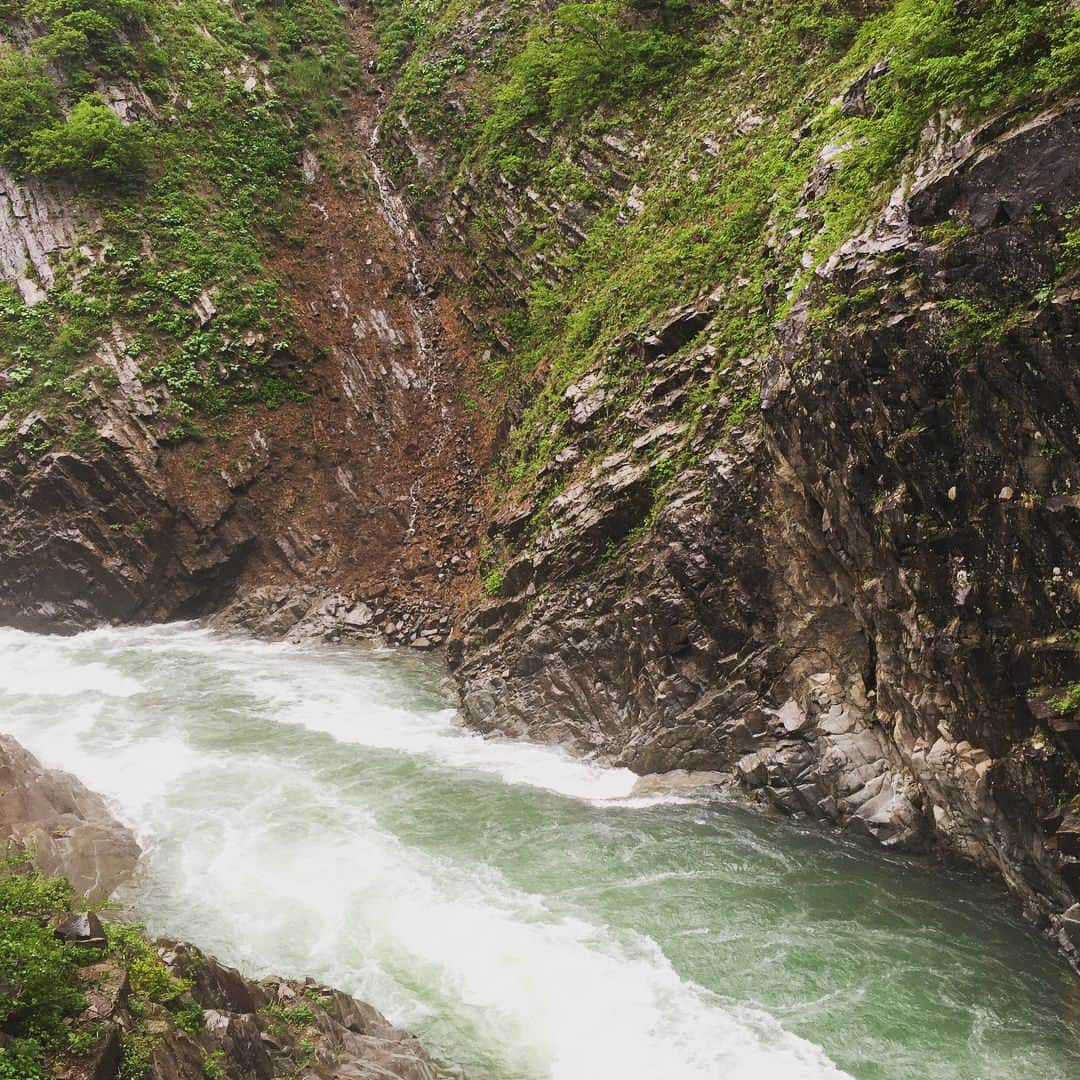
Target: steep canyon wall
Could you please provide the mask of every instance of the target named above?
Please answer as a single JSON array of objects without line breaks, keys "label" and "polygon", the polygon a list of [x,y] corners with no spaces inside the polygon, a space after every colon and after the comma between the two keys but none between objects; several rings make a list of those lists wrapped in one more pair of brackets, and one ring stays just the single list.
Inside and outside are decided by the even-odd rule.
[{"label": "steep canyon wall", "polygon": [[[187,211],[167,168],[107,193],[85,172],[5,176],[0,265],[13,291],[3,317],[0,618],[35,630],[205,614],[262,633],[446,646],[467,720],[478,728],[564,742],[645,773],[682,768],[724,771],[763,804],[863,833],[877,843],[971,861],[1000,878],[1073,954],[1080,937],[1078,561],[1080,388],[1076,372],[1080,182],[1075,9],[1066,3],[960,4],[930,17],[906,3],[450,5],[382,0],[371,5],[301,4],[297,24],[279,13],[235,14],[199,31],[199,84],[177,69],[156,73],[144,98],[101,60],[93,73],[126,127],[228,124],[201,101],[225,96],[248,126],[235,138],[202,144],[210,193]],[[258,243],[245,262],[210,261],[196,243],[200,214],[225,237],[239,219]],[[274,167],[244,160],[237,143],[282,142]],[[147,218],[132,237],[115,223],[118,207]],[[154,23],[121,31],[137,44],[167,31]],[[236,202],[256,167],[261,187]]]}]

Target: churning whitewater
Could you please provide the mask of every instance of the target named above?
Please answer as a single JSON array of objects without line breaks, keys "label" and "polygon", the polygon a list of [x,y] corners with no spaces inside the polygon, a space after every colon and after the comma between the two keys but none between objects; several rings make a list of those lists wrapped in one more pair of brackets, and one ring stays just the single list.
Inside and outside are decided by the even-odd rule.
[{"label": "churning whitewater", "polygon": [[187,938],[252,974],[311,975],[370,1001],[475,1080],[818,1080],[822,1078],[1065,1078],[1080,1066],[1072,983],[1060,963],[987,889],[714,801],[637,793],[633,774],[576,760],[556,748],[482,738],[457,727],[436,661],[398,653],[308,649],[223,635],[187,624],[145,629],[99,630],[64,639],[0,629],[0,725],[51,766],[66,769],[109,798],[145,849],[141,870],[122,899],[152,931]]}]

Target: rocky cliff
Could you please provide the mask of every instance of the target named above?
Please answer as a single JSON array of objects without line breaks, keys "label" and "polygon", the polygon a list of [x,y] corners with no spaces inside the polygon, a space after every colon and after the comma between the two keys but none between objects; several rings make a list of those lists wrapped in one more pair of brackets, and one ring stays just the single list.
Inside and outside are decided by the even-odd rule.
[{"label": "rocky cliff", "polygon": [[[0,243],[5,277],[14,290],[0,316],[6,372],[0,378],[0,499],[9,510],[0,542],[0,619],[25,628],[77,629],[99,622],[181,618],[213,611],[238,591],[263,597],[258,612],[278,631],[342,592],[381,599],[366,621],[390,640],[441,642],[448,632],[447,611],[477,555],[467,542],[479,515],[478,469],[486,459],[485,419],[464,407],[469,381],[458,319],[433,295],[420,243],[370,150],[378,141],[378,88],[359,61],[372,47],[360,12],[318,1],[297,10],[244,15],[224,10],[211,31],[197,3],[155,13],[141,4],[116,32],[129,38],[131,55],[117,71],[103,45],[84,58],[46,69],[68,105],[91,74],[122,131],[137,131],[164,160],[138,177],[113,177],[85,166],[14,178],[6,172]],[[8,45],[0,41],[0,59],[43,50],[49,26],[9,17]],[[317,67],[332,102],[303,96],[304,63]],[[176,49],[166,62],[156,46],[164,39]],[[131,82],[133,68],[155,90]],[[289,60],[294,44],[308,59]]]},{"label": "rocky cliff", "polygon": [[[580,117],[557,97],[588,62],[588,39],[610,56],[647,47],[660,57],[676,24],[692,39],[708,6],[672,9],[632,19],[560,7],[542,29],[532,24],[507,76],[549,83],[546,101],[527,86],[504,94],[470,132],[467,106],[457,126],[472,145],[440,184],[449,213],[426,226],[487,257],[460,271],[471,289],[528,296],[523,348],[536,366],[522,374],[487,533],[485,599],[466,615],[450,654],[467,717],[480,728],[568,742],[644,773],[683,767],[725,771],[768,806],[858,831],[887,846],[937,852],[997,874],[1074,957],[1080,878],[1076,833],[1077,526],[1076,221],[1080,111],[1064,90],[1047,94],[1059,48],[1032,35],[1013,56],[1046,77],[1022,91],[1020,74],[990,76],[978,35],[996,39],[1011,17],[991,4],[958,9],[935,28],[944,40],[916,45],[904,5],[791,5],[799,27],[778,26],[777,12],[727,6],[705,32],[705,62],[634,109],[635,86],[617,108],[597,94]],[[414,55],[402,66],[396,104],[410,135],[396,165],[409,178],[426,170]],[[479,67],[500,63],[482,35],[444,27],[418,37],[422,65],[457,49]],[[485,93],[465,73],[445,93],[450,105]],[[499,126],[503,110],[517,107],[525,132]],[[738,86],[718,57],[740,57]],[[977,99],[974,71],[991,80]]]},{"label": "rocky cliff", "polygon": [[[1076,287],[1069,278],[1039,294],[1061,260],[1056,238],[1080,194],[1080,113],[1071,104],[1012,125],[1004,119],[933,153],[868,232],[841,248],[778,328],[774,347],[743,378],[760,382],[763,412],[732,426],[725,410],[693,435],[688,447],[699,458],[656,509],[657,477],[640,452],[673,447],[684,432],[670,422],[671,405],[715,352],[709,301],[677,313],[657,331],[658,351],[678,353],[689,326],[696,336],[687,353],[656,361],[655,383],[615,421],[635,432],[631,449],[590,464],[546,507],[544,529],[527,539],[534,503],[494,521],[491,535],[513,551],[496,598],[472,613],[454,657],[467,713],[479,726],[569,740],[645,772],[684,767],[730,770],[743,786],[779,809],[858,830],[888,846],[942,851],[999,872],[1032,911],[1062,910],[1076,901],[1080,870],[1071,836],[1077,818],[1058,808],[1075,781],[1076,722],[1045,702],[1076,675],[1078,499]],[[561,454],[587,460],[587,377],[568,391],[575,438]],[[656,517],[645,535],[631,535],[651,512]],[[629,545],[619,558],[606,558],[612,543]],[[955,224],[958,233],[938,240],[941,224]]]},{"label": "rocky cliff", "polygon": [[[116,32],[135,52],[122,66],[103,48],[73,76],[53,60],[43,69],[72,125],[77,81],[166,156],[123,191],[44,154],[61,136],[31,133],[11,160],[0,264],[13,289],[3,328],[0,616],[19,625],[52,628],[210,613],[258,631],[447,646],[467,719],[480,728],[567,742],[643,773],[682,768],[722,771],[768,806],[864,833],[875,842],[971,861],[1003,879],[1029,912],[1075,951],[1080,897],[1078,491],[1077,301],[1080,128],[1077,8],[1061,0],[923,5],[901,2],[483,4],[398,0],[340,6],[312,1],[283,10],[231,11],[209,28],[187,3],[172,17],[135,10]],[[32,58],[42,25],[15,22],[9,49]],[[187,65],[165,63],[145,43],[171,39]],[[119,209],[140,216],[136,233],[117,225]],[[253,244],[233,258],[230,228]],[[194,156],[207,166],[198,178],[178,165]]]}]

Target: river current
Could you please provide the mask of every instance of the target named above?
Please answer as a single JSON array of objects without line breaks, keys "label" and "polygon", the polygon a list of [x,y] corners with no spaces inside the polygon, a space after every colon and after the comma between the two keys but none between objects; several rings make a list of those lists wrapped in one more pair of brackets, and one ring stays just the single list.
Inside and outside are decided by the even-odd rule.
[{"label": "river current", "polygon": [[991,886],[751,811],[737,802],[674,794],[637,795],[633,774],[577,761],[556,748],[481,738],[457,726],[439,664],[428,657],[269,644],[181,624],[141,629],[102,629],[63,639],[0,629],[0,725],[50,766],[67,769],[105,796],[145,849],[141,869],[121,899],[152,932],[186,938],[251,974],[312,975],[368,1001],[418,1034],[453,1074],[480,1080],[1061,1080],[1080,1075],[1080,987],[1056,956]]}]

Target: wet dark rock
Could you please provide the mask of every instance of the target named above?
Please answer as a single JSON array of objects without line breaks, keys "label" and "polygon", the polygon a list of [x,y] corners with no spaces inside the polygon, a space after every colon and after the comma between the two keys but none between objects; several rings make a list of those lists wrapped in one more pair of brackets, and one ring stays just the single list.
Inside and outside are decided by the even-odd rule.
[{"label": "wet dark rock", "polygon": [[1076,949],[1080,949],[1080,904],[1074,904],[1059,916],[1058,929],[1069,945]]},{"label": "wet dark rock", "polygon": [[1070,813],[1064,817],[1060,825],[1053,834],[1052,848],[1065,856],[1076,857],[1080,858],[1080,814]]},{"label": "wet dark rock", "polygon": [[[437,1080],[434,1066],[418,1042],[389,1023],[377,1010],[333,988],[275,978],[254,982],[188,944],[166,941],[159,943],[159,954],[174,975],[194,980],[191,997],[203,1010],[205,1030],[193,1036],[168,1025],[154,1056],[154,1076],[166,1080],[188,1080],[202,1074],[191,1070],[196,1060],[200,1071],[207,1055],[216,1053],[227,1074],[260,1080],[292,1074],[306,1061],[302,1075],[325,1080],[348,1077],[394,1080]],[[274,1012],[271,1006],[294,1010],[293,1016]]]},{"label": "wet dark rock", "polygon": [[140,451],[126,456],[120,447],[92,460],[69,453],[53,453],[36,460],[20,460],[0,469],[0,504],[17,509],[0,532],[0,622],[32,630],[82,629],[106,621],[128,621],[198,609],[210,603],[207,598],[241,563],[253,535],[249,527],[224,519],[209,529],[168,501],[153,470],[156,459],[152,439],[145,435]]}]

